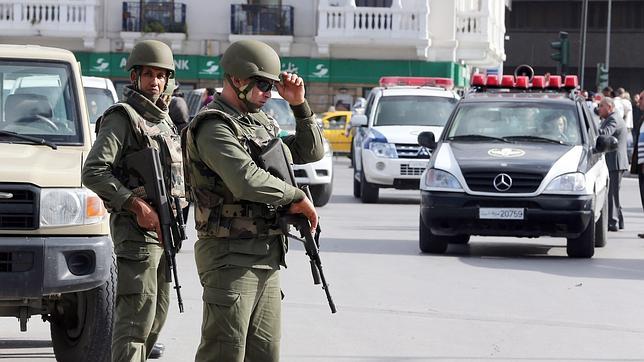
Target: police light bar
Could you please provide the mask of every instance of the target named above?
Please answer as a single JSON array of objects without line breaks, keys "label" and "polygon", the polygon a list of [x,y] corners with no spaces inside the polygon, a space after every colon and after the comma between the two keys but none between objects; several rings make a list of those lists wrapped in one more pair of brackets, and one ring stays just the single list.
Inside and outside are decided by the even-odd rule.
[{"label": "police light bar", "polygon": [[517,88],[525,89],[529,88],[530,84],[529,83],[529,77],[527,76],[517,76],[515,86]]},{"label": "police light bar", "polygon": [[431,77],[417,77],[389,76],[385,76],[380,78],[379,85],[383,87],[404,86],[427,86],[440,87],[446,89],[452,89],[454,85],[453,80],[449,78]]},{"label": "police light bar", "polygon": [[503,75],[501,81],[501,87],[513,88],[515,85],[515,83],[514,76],[510,75]]},{"label": "police light bar", "polygon": [[534,75],[532,81],[532,88],[538,88],[543,89],[545,86],[545,78],[544,76],[540,76]]},{"label": "police light bar", "polygon": [[553,89],[557,89],[561,88],[562,84],[561,76],[557,75],[551,75],[548,80],[548,88]]},{"label": "police light bar", "polygon": [[568,89],[573,89],[577,88],[578,84],[578,77],[575,75],[566,75],[564,81],[564,87]]},{"label": "police light bar", "polygon": [[489,75],[487,76],[486,85],[488,87],[496,87],[500,85],[499,80],[497,75]]},{"label": "police light bar", "polygon": [[477,73],[473,75],[472,74],[471,85],[474,86],[485,86],[485,79],[483,74]]}]

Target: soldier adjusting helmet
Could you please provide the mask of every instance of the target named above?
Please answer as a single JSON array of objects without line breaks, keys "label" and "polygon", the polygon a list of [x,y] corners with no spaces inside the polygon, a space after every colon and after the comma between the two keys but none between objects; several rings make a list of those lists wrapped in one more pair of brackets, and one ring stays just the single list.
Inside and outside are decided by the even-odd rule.
[{"label": "soldier adjusting helmet", "polygon": [[240,79],[247,79],[253,77],[261,77],[275,81],[279,81],[279,76],[281,69],[281,63],[278,54],[268,45],[260,41],[254,40],[243,40],[232,43],[221,58],[221,65],[225,73]]},{"label": "soldier adjusting helmet", "polygon": [[134,68],[144,66],[156,67],[158,68],[167,69],[170,73],[168,78],[174,78],[175,70],[174,58],[171,50],[169,46],[161,41],[153,40],[145,40],[136,44],[129,56],[126,65],[126,70],[130,71]]}]

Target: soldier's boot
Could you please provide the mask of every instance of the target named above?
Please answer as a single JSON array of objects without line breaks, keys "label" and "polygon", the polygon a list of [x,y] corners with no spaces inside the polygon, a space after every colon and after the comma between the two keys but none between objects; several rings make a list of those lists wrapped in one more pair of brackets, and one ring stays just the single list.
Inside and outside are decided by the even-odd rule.
[{"label": "soldier's boot", "polygon": [[165,349],[165,345],[157,342],[153,346],[148,357],[150,359],[156,359],[161,358]]}]

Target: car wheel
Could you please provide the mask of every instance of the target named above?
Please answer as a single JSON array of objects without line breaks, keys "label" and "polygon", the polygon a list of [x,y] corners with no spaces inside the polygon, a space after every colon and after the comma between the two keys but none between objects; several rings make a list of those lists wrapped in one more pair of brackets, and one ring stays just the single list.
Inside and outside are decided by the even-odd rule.
[{"label": "car wheel", "polygon": [[377,203],[379,195],[379,188],[376,186],[366,181],[364,174],[364,167],[361,173],[360,190],[360,198],[363,203]]},{"label": "car wheel", "polygon": [[594,255],[595,239],[595,227],[596,223],[592,220],[590,220],[587,227],[581,234],[578,238],[567,238],[567,253],[569,257],[574,258],[590,258]]},{"label": "car wheel", "polygon": [[58,361],[79,361],[86,360],[91,356],[91,361],[106,362],[111,361],[111,346],[114,304],[116,291],[116,259],[113,254],[109,276],[105,284],[89,291],[63,294],[61,299],[57,301],[50,319],[50,329],[54,353]]},{"label": "car wheel", "polygon": [[361,186],[360,181],[357,180],[356,176],[357,176],[356,172],[354,172],[353,183],[353,196],[356,198],[360,198],[361,196]]},{"label": "car wheel", "polygon": [[600,217],[597,221],[595,227],[595,247],[603,247],[607,244],[608,222],[608,200],[606,197],[601,212]]},{"label": "car wheel", "polygon": [[312,185],[309,186],[314,205],[314,206],[319,207],[326,205],[329,201],[331,197],[332,193],[332,187],[333,183],[332,181],[326,184]]},{"label": "car wheel", "polygon": [[448,244],[447,238],[440,236],[432,234],[430,229],[424,222],[421,215],[419,219],[419,247],[422,252],[427,253],[442,254],[446,251]]}]

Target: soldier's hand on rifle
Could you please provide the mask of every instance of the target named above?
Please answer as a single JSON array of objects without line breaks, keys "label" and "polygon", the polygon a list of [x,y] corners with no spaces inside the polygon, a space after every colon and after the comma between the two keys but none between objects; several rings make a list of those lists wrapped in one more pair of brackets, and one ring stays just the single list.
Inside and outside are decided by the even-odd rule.
[{"label": "soldier's hand on rifle", "polygon": [[280,82],[275,84],[278,92],[290,105],[295,106],[304,103],[305,99],[305,93],[304,82],[301,77],[296,74],[286,72],[282,72],[279,77],[283,80]]},{"label": "soldier's hand on rifle", "polygon": [[155,231],[158,237],[159,241],[161,245],[163,244],[160,224],[158,215],[156,212],[149,204],[139,197],[133,196],[128,208],[131,212],[135,214],[137,223],[139,226],[145,230]]},{"label": "soldier's hand on rifle", "polygon": [[315,209],[313,204],[308,198],[304,197],[303,199],[297,202],[292,203],[288,210],[288,213],[293,214],[303,214],[309,221],[311,225],[311,229],[312,231],[316,230],[318,222],[318,216]]}]

